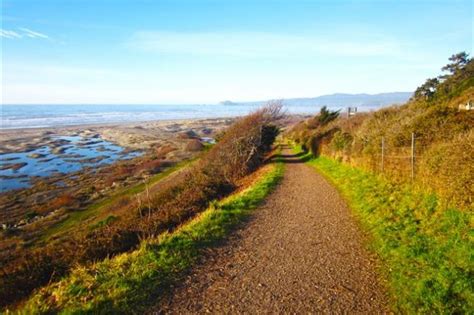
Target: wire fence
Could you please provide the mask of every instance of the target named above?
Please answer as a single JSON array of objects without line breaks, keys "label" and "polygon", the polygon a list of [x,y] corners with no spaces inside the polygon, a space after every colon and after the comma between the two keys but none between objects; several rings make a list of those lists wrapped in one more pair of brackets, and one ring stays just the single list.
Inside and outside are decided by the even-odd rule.
[{"label": "wire fence", "polygon": [[[372,147],[378,148],[375,152],[369,153],[370,159],[365,161],[366,166],[374,172],[393,176],[401,179],[414,181],[418,177],[420,177],[419,166],[429,158],[427,154],[428,149],[431,148],[432,138],[424,136],[419,136],[415,133],[411,133],[410,142],[408,145],[403,146],[390,144],[387,137],[381,136],[377,144],[372,143]],[[436,135],[436,140],[452,140],[453,137]]]}]

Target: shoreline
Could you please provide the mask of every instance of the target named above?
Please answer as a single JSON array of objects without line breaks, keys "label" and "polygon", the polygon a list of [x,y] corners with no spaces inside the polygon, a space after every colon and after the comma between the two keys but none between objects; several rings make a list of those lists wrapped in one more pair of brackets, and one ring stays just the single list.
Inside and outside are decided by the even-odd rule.
[{"label": "shoreline", "polygon": [[[153,120],[144,121],[111,123],[83,124],[62,126],[6,129],[0,129],[0,154],[24,152],[25,151],[47,145],[55,137],[77,135],[87,137],[93,135],[128,149],[137,150],[147,150],[154,147],[172,142],[180,133],[193,132],[198,136],[207,137],[211,137],[220,132],[237,119],[243,116],[239,115],[222,117]],[[289,114],[287,120],[298,120],[308,116],[301,114]]]},{"label": "shoreline", "polygon": [[167,123],[184,123],[194,121],[215,120],[234,119],[244,116],[242,115],[235,115],[233,116],[212,117],[206,118],[189,118],[167,119],[160,119],[144,120],[115,122],[95,123],[83,123],[66,125],[54,126],[29,127],[23,128],[0,128],[0,134],[5,133],[13,132],[34,131],[46,131],[59,129],[84,128],[91,128],[121,126],[125,126],[141,124],[160,123],[166,124]]},{"label": "shoreline", "polygon": [[116,144],[128,149],[133,149],[146,150],[150,148],[166,142],[175,137],[180,133],[193,131],[199,134],[201,130],[205,136],[209,135],[220,131],[240,116],[233,117],[211,118],[179,119],[157,120],[130,122],[109,123],[99,124],[85,124],[65,126],[46,127],[15,129],[0,129],[0,154],[24,152],[36,148],[47,145],[54,137],[76,135],[88,137],[93,135],[102,139]]},{"label": "shoreline", "polygon": [[[10,176],[14,179],[26,180],[22,174],[8,168],[21,167],[11,162],[18,159],[17,155],[28,155],[33,164],[20,166],[37,168],[44,154],[54,155],[51,162],[45,161],[45,169],[56,168],[49,176],[28,176],[28,187],[11,189],[0,193],[0,205],[4,210],[0,212],[0,224],[8,222],[13,225],[21,223],[29,224],[31,220],[26,218],[28,213],[34,214],[39,218],[45,217],[50,218],[49,213],[53,213],[56,208],[82,209],[84,205],[104,196],[109,195],[119,188],[136,184],[146,177],[160,172],[183,161],[192,159],[204,149],[205,138],[213,139],[236,120],[232,118],[190,119],[165,120],[114,124],[88,124],[64,127],[63,126],[14,130],[0,130],[0,162],[4,169],[2,176]],[[112,158],[112,155],[133,154],[134,150],[141,154],[130,159],[115,159],[112,163],[100,164],[101,160]],[[100,148],[108,145],[99,142],[103,140],[124,148],[118,154]],[[70,171],[61,170],[62,165],[58,166],[57,161],[76,163],[79,169]],[[86,151],[96,150],[90,157]],[[92,167],[87,166],[89,162],[98,164]],[[69,213],[63,209],[60,213]],[[41,200],[35,197],[41,196]]]}]

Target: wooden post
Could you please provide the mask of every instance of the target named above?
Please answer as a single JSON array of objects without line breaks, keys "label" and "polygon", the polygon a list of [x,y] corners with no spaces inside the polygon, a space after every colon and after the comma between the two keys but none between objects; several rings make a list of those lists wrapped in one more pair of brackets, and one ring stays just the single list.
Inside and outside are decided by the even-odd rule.
[{"label": "wooden post", "polygon": [[411,177],[412,181],[414,180],[415,172],[415,133],[412,133],[411,150]]},{"label": "wooden post", "polygon": [[381,170],[383,174],[384,171],[384,138],[382,135],[381,144]]}]

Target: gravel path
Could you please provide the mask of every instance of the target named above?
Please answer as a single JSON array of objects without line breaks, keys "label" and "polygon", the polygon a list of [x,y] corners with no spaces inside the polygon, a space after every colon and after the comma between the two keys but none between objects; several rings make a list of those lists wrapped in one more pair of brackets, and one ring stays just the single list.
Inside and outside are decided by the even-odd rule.
[{"label": "gravel path", "polygon": [[281,183],[260,208],[255,210],[253,218],[231,236],[227,243],[210,251],[201,264],[197,265],[181,284],[175,287],[167,298],[154,308],[152,312],[185,314],[194,313],[298,313],[389,313],[386,294],[376,274],[376,259],[363,248],[364,236],[360,231],[345,202],[334,188],[320,175],[303,163],[286,148],[284,154],[286,165],[285,176]]}]

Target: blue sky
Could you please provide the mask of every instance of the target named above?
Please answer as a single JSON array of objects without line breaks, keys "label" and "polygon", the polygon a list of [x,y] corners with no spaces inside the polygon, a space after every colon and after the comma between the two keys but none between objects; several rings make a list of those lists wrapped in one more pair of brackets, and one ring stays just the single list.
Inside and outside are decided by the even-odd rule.
[{"label": "blue sky", "polygon": [[473,52],[473,1],[413,1],[404,0],[354,1],[252,0],[229,1],[141,0],[2,0],[2,103],[9,103],[214,103],[224,100],[243,101],[315,96],[339,92],[356,93],[374,93],[394,91],[412,91],[428,77],[437,75],[451,54],[461,51]]}]

